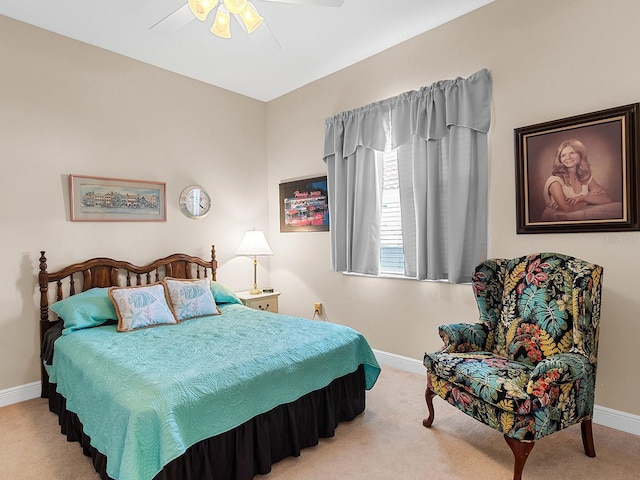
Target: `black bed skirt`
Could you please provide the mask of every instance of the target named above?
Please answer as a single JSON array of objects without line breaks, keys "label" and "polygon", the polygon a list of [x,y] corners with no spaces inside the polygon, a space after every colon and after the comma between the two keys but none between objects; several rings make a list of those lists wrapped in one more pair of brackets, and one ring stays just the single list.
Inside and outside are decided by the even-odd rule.
[{"label": "black bed skirt", "polygon": [[[339,422],[351,420],[365,410],[365,389],[364,370],[362,364],[356,371],[335,380],[325,388],[310,393],[291,403],[278,406],[268,412],[259,415],[232,430],[199,442],[191,447],[182,455],[165,466],[163,470],[155,476],[153,480],[248,480],[259,474],[265,474],[271,472],[271,465],[288,456],[299,456],[301,449],[318,444],[319,438],[332,437]],[[75,413],[66,410],[66,399],[55,390],[55,384],[49,384],[49,409],[58,415],[62,433],[67,435],[67,441],[76,441],[81,444],[84,454],[91,457],[95,469],[103,480],[113,480],[106,474],[106,457],[91,446],[90,439],[83,431],[83,426]]]}]

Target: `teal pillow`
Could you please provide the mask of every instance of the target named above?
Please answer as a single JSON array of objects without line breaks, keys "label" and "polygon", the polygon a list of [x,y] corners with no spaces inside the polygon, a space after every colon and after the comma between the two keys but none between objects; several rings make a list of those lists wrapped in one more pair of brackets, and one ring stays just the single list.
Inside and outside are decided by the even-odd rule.
[{"label": "teal pillow", "polygon": [[117,320],[117,314],[114,306],[108,295],[108,288],[93,288],[71,296],[50,305],[50,309],[55,313],[63,320],[64,329],[62,331],[63,336],[69,334],[76,330],[98,326],[109,320]]},{"label": "teal pillow", "polygon": [[211,281],[211,291],[217,304],[229,303],[242,304],[242,302],[230,288],[223,284],[216,281]]}]

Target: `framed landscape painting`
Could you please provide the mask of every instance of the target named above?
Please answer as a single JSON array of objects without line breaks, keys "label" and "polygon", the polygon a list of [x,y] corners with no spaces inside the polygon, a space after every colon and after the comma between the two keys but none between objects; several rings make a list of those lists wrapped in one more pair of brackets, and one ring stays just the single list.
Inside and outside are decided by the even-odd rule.
[{"label": "framed landscape painting", "polygon": [[516,205],[517,233],[549,233],[623,231],[638,230],[638,126],[639,104],[633,104],[515,129]]}]

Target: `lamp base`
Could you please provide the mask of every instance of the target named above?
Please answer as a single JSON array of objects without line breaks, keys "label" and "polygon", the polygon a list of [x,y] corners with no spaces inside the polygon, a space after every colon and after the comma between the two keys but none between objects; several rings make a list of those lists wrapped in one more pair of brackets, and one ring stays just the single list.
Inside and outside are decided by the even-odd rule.
[{"label": "lamp base", "polygon": [[262,293],[262,291],[261,290],[257,288],[257,260],[256,256],[254,256],[253,263],[253,268],[254,278],[253,287],[249,292],[250,295],[256,295]]}]

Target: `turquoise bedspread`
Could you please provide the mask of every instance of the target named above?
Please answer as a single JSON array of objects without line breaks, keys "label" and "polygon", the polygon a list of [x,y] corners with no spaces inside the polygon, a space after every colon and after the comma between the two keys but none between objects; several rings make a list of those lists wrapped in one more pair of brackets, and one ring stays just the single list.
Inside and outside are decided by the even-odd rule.
[{"label": "turquoise bedspread", "polygon": [[360,364],[364,365],[366,389],[372,388],[381,370],[368,343],[361,334],[345,326],[284,316],[250,309],[241,305],[221,305],[222,315],[189,320],[177,325],[162,326],[125,333],[117,332],[114,325],[80,330],[56,340],[53,365],[48,368],[51,381],[67,400],[67,409],[77,414],[93,446],[108,458],[107,473],[116,480],[150,480],[168,463],[198,441],[225,432],[278,405],[296,400],[307,393],[327,386],[332,380],[355,371]]}]

